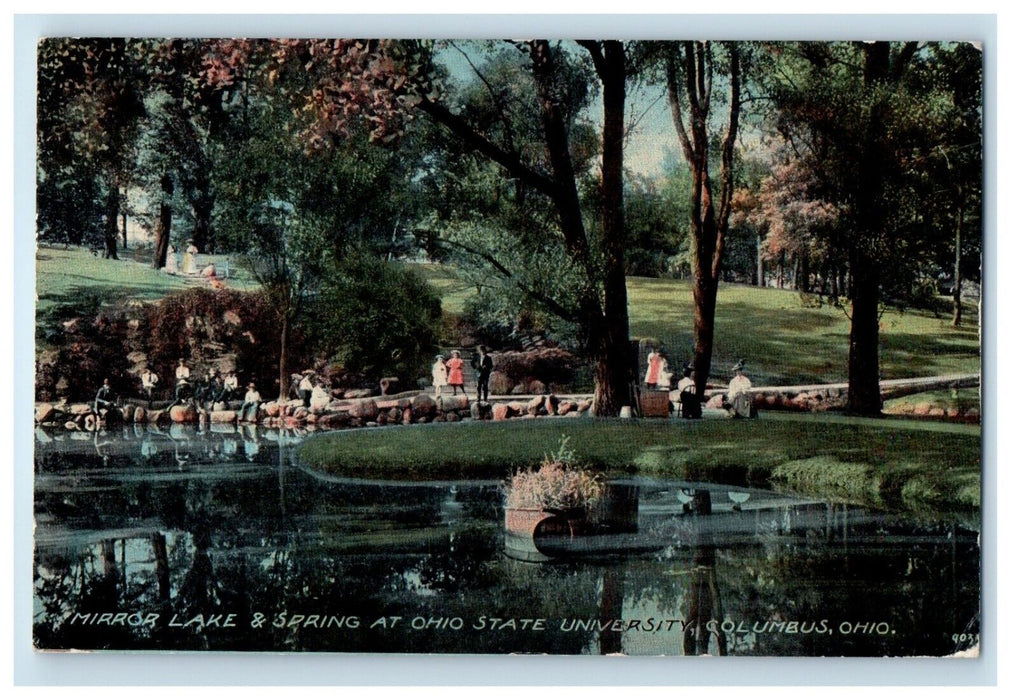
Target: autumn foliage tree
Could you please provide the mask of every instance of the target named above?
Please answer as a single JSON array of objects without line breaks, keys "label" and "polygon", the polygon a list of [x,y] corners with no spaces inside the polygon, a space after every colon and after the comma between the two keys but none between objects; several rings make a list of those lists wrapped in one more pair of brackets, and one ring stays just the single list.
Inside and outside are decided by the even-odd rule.
[{"label": "autumn foliage tree", "polygon": [[630,400],[631,360],[625,269],[626,236],[623,203],[623,147],[627,67],[626,47],[619,41],[581,41],[578,47],[587,54],[601,85],[603,104],[599,193],[600,215],[595,231],[588,231],[577,183],[580,172],[571,152],[570,132],[560,79],[564,48],[544,39],[517,43],[535,88],[542,146],[536,158],[514,150],[472,123],[470,117],[442,102],[431,60],[432,45],[426,42],[338,40],[279,40],[270,42],[225,42],[208,63],[208,80],[223,82],[233,80],[237,70],[257,65],[267,80],[276,80],[282,71],[304,70],[313,82],[303,95],[295,95],[308,119],[303,134],[312,148],[322,148],[353,133],[355,123],[364,124],[371,139],[385,144],[399,139],[408,120],[422,114],[446,128],[463,147],[499,165],[511,177],[549,199],[557,214],[557,230],[548,234],[559,236],[570,260],[585,280],[576,303],[575,321],[581,326],[594,365],[596,413],[613,416]]}]

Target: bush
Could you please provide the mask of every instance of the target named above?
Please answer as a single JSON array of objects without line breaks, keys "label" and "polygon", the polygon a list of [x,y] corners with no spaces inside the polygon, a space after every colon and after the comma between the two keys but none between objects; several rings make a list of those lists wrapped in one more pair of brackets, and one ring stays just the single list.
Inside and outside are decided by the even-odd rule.
[{"label": "bush", "polygon": [[492,354],[495,371],[502,373],[512,386],[536,379],[545,384],[571,384],[577,362],[574,355],[562,348],[543,348],[538,350],[519,352],[504,352]]},{"label": "bush", "polygon": [[342,262],[325,282],[312,314],[321,342],[333,360],[348,372],[361,375],[373,382],[387,376],[397,376],[405,386],[416,386],[416,380],[428,367],[437,347],[441,321],[441,298],[415,270],[369,256],[356,256]]}]

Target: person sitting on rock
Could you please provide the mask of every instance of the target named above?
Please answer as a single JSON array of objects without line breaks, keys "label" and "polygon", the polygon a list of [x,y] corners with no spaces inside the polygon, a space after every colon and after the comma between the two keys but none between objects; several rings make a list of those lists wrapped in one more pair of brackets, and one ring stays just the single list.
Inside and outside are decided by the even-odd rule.
[{"label": "person sitting on rock", "polygon": [[238,380],[236,374],[233,370],[227,372],[223,381],[222,398],[223,401],[228,401],[236,397],[238,392]]},{"label": "person sitting on rock", "polygon": [[313,371],[307,368],[304,372],[298,387],[300,398],[305,408],[309,408],[312,393],[314,388],[314,384]]},{"label": "person sitting on rock", "polygon": [[239,415],[241,421],[247,420],[247,413],[249,409],[255,408],[255,416],[257,416],[257,410],[262,400],[261,394],[257,391],[255,383],[252,382],[247,385],[248,390],[245,395],[244,400],[240,408]]},{"label": "person sitting on rock", "polygon": [[725,406],[733,417],[739,417],[748,418],[752,417],[752,397],[749,392],[752,386],[751,380],[743,374],[744,361],[740,360],[732,369],[734,375],[730,383],[726,397]]},{"label": "person sitting on rock", "polygon": [[679,381],[677,387],[679,392],[680,414],[683,419],[696,419],[702,417],[702,410],[701,401],[697,395],[695,380],[693,377],[693,367],[687,364],[683,370],[683,376]]},{"label": "person sitting on rock", "polygon": [[190,382],[190,370],[183,358],[178,360],[178,365],[175,371],[175,377],[178,383],[182,379]]},{"label": "person sitting on rock", "polygon": [[102,412],[108,411],[109,409],[114,407],[114,395],[108,378],[105,378],[95,397],[93,406],[93,410],[98,416]]},{"label": "person sitting on rock", "polygon": [[319,380],[315,384],[310,397],[309,409],[315,412],[322,411],[328,406],[331,401],[331,396],[326,387],[324,382]]}]

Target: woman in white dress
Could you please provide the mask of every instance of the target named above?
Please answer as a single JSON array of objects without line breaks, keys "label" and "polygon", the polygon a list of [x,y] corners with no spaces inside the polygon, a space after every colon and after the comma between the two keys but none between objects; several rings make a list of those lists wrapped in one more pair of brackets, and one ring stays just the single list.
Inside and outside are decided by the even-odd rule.
[{"label": "woman in white dress", "polygon": [[445,363],[444,358],[440,355],[436,355],[432,369],[433,381],[433,385],[435,389],[435,397],[439,398],[442,393],[443,387],[448,384],[448,369]]},{"label": "woman in white dress", "polygon": [[192,241],[189,243],[183,255],[182,266],[182,273],[186,275],[191,275],[195,274],[197,270],[196,265],[196,257],[198,250]]},{"label": "woman in white dress", "polygon": [[178,274],[178,268],[177,255],[174,247],[171,244],[168,248],[164,269],[167,274],[175,275]]}]

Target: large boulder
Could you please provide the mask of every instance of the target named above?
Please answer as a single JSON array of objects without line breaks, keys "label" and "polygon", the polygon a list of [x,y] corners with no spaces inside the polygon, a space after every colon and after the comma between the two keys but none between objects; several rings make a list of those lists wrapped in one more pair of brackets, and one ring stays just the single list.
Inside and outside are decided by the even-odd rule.
[{"label": "large boulder", "polygon": [[148,416],[145,408],[139,406],[134,409],[133,422],[138,424],[147,422]]},{"label": "large boulder", "polygon": [[352,417],[364,420],[374,420],[379,411],[377,404],[373,399],[368,398],[354,402],[350,407],[349,412]]},{"label": "large boulder", "polygon": [[492,406],[492,416],[495,421],[503,421],[518,415],[511,405],[499,403]]},{"label": "large boulder", "polygon": [[514,389],[514,381],[504,372],[496,370],[491,373],[489,381],[489,390],[491,394],[498,395],[507,395]]},{"label": "large boulder", "polygon": [[527,414],[535,417],[539,415],[544,408],[544,396],[536,396],[528,402],[526,408]]},{"label": "large boulder", "polygon": [[475,402],[471,405],[470,412],[471,418],[474,420],[490,420],[492,417],[492,405],[487,402]]},{"label": "large boulder", "polygon": [[559,399],[553,393],[544,398],[544,411],[549,415],[556,415],[559,404]]},{"label": "large boulder", "polygon": [[426,394],[420,394],[413,398],[411,404],[411,408],[414,421],[418,420],[422,418],[433,418],[438,409],[438,405],[434,398]]},{"label": "large boulder", "polygon": [[210,423],[223,424],[236,422],[237,418],[237,412],[230,410],[218,410],[210,413],[209,417]]},{"label": "large boulder", "polygon": [[577,404],[574,402],[569,400],[565,400],[558,404],[557,413],[560,416],[568,414],[575,411]]},{"label": "large boulder", "polygon": [[547,385],[540,380],[536,379],[530,381],[528,387],[530,395],[531,394],[537,395],[547,393]]},{"label": "large boulder", "polygon": [[469,398],[465,395],[458,395],[454,396],[444,396],[440,397],[440,409],[445,412],[453,411],[468,410],[470,403]]},{"label": "large boulder", "polygon": [[317,422],[319,426],[326,428],[338,428],[347,424],[350,420],[348,414],[337,412],[332,412],[330,413],[325,413],[319,417]]},{"label": "large boulder", "polygon": [[57,413],[57,411],[53,405],[49,403],[42,403],[37,405],[35,413],[35,423],[43,423],[53,420]]},{"label": "large boulder", "polygon": [[175,405],[169,409],[169,418],[174,423],[196,423],[198,420],[198,414],[194,407],[190,405]]}]

